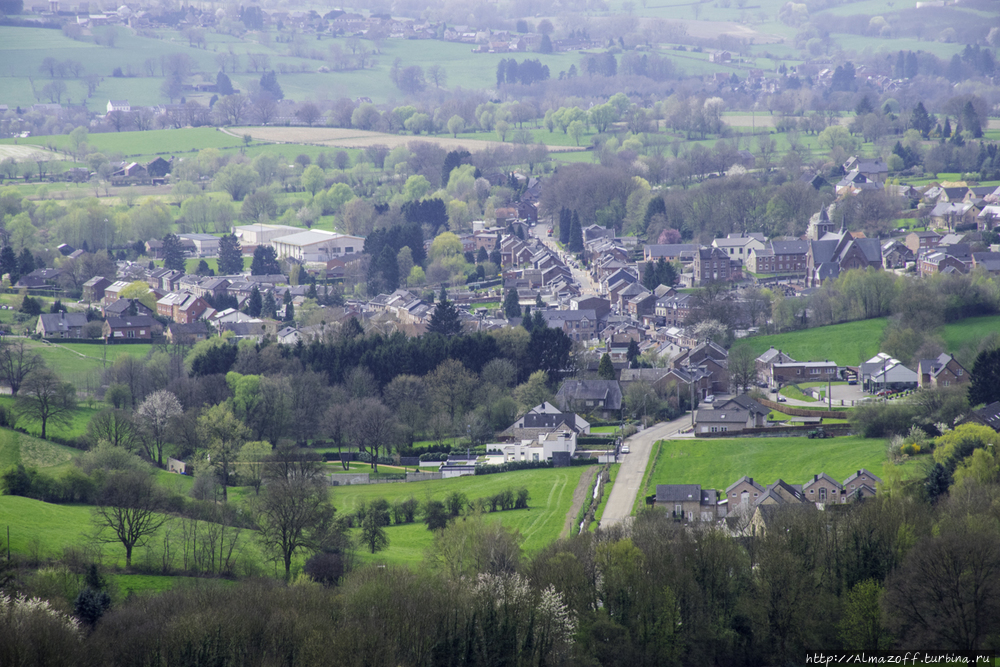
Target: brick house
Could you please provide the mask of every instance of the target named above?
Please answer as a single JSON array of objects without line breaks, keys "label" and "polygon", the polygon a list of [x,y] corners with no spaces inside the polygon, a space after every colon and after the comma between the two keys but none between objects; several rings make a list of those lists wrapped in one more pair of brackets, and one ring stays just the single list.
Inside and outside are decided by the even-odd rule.
[{"label": "brick house", "polygon": [[150,316],[138,315],[125,317],[108,317],[102,329],[102,336],[106,342],[114,342],[126,340],[151,340],[154,334],[159,334],[160,325]]},{"label": "brick house", "polygon": [[934,387],[946,387],[969,383],[972,377],[965,368],[950,354],[943,353],[935,359],[922,360],[918,361],[918,384],[919,388]]},{"label": "brick house", "polygon": [[709,247],[700,249],[695,253],[693,267],[693,279],[698,284],[704,284],[721,281],[728,281],[730,277],[730,260],[726,251],[720,248]]},{"label": "brick house", "polygon": [[717,498],[718,494],[716,490],[703,489],[697,484],[683,484],[679,485],[657,485],[654,507],[665,509],[673,518],[679,521],[712,521],[717,517],[719,512]]},{"label": "brick house", "polygon": [[767,380],[770,386],[793,384],[804,382],[823,382],[836,380],[838,368],[836,362],[825,361],[819,362],[796,362],[772,363],[770,367],[770,374]]},{"label": "brick house", "polygon": [[764,487],[754,481],[752,477],[743,476],[738,481],[731,485],[725,490],[724,494],[728,507],[728,512],[731,513],[735,511],[737,507],[743,506],[749,509],[753,507],[764,492]]},{"label": "brick house", "polygon": [[178,323],[189,324],[198,320],[209,307],[208,303],[199,296],[186,292],[168,294],[157,301],[157,314],[169,318]]},{"label": "brick house", "polygon": [[94,276],[83,284],[82,289],[82,300],[89,303],[98,303],[103,301],[105,294],[105,289],[111,285],[112,281],[100,276]]},{"label": "brick house", "polygon": [[85,313],[69,313],[62,312],[51,314],[40,314],[36,326],[36,333],[45,338],[85,338],[84,329],[88,321]]},{"label": "brick house", "polygon": [[876,485],[882,481],[879,477],[867,470],[862,468],[856,471],[843,481],[842,490],[841,502],[845,503],[853,500],[866,498],[875,496],[877,487]]},{"label": "brick house", "polygon": [[813,479],[803,485],[802,490],[803,497],[806,501],[825,504],[826,503],[836,503],[843,502],[843,488],[841,484],[825,473],[820,473],[813,476]]}]

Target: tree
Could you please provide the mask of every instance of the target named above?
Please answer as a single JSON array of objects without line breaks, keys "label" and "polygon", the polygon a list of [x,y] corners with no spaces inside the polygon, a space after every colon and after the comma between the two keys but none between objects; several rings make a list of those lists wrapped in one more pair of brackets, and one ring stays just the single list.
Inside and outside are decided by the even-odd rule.
[{"label": "tree", "polygon": [[271,70],[264,73],[259,80],[259,87],[261,91],[269,96],[274,100],[280,100],[284,98],[283,92],[277,80],[275,70]]},{"label": "tree", "polygon": [[730,350],[728,360],[728,369],[731,382],[745,393],[757,382],[756,356],[749,345],[737,345]]},{"label": "tree", "polygon": [[277,257],[275,249],[270,246],[256,246],[251,265],[251,275],[276,275],[281,273],[281,269]]},{"label": "tree", "polygon": [[615,369],[608,353],[604,353],[601,357],[598,369],[598,377],[603,380],[615,380]]},{"label": "tree", "polygon": [[361,533],[360,538],[361,542],[369,549],[372,554],[387,548],[389,541],[384,528],[384,524],[386,513],[380,512],[370,511],[366,513],[361,525]]},{"label": "tree", "polygon": [[131,452],[137,447],[140,440],[139,427],[130,412],[115,408],[109,408],[97,413],[88,424],[88,438],[94,447],[102,442],[106,442],[115,447]]},{"label": "tree", "polygon": [[260,317],[263,307],[263,300],[259,289],[256,284],[254,285],[248,298],[246,308],[247,314],[252,317]]},{"label": "tree", "polygon": [[516,288],[511,288],[506,291],[504,302],[504,314],[507,319],[517,318],[521,316],[521,311],[518,294]]},{"label": "tree", "polygon": [[16,408],[19,415],[26,419],[41,423],[41,438],[46,439],[46,430],[49,423],[69,424],[76,407],[75,389],[71,383],[63,383],[55,372],[47,368],[42,367],[35,370],[24,379],[22,394],[18,397]]},{"label": "tree", "polygon": [[317,105],[311,102],[307,102],[300,107],[295,113],[296,117],[311,127],[314,123],[322,117],[322,113]]},{"label": "tree", "polygon": [[164,267],[172,270],[184,272],[186,264],[183,251],[179,237],[171,233],[163,237],[162,242],[163,243],[162,250],[164,258]]},{"label": "tree", "polygon": [[9,275],[11,285],[13,285],[18,281],[20,274],[18,271],[18,266],[16,253],[13,247],[9,245],[5,245],[0,252],[0,276],[5,274]]},{"label": "tree", "polygon": [[255,495],[259,495],[260,488],[263,481],[265,468],[268,458],[272,452],[272,445],[265,441],[252,441],[246,443],[240,450],[238,458],[241,476],[245,479],[254,490]]},{"label": "tree", "polygon": [[23,337],[13,341],[6,338],[0,338],[0,376],[10,388],[12,396],[17,397],[19,391],[27,376],[37,369],[42,368],[44,363],[41,357],[29,347]]},{"label": "tree", "polygon": [[220,237],[219,244],[218,271],[219,275],[236,275],[242,273],[243,269],[243,259],[241,246],[239,241],[234,234],[227,234]]},{"label": "tree", "polygon": [[373,471],[377,472],[378,457],[383,450],[395,444],[397,436],[397,425],[393,413],[378,398],[362,398],[351,401],[348,429],[353,443],[359,450],[368,454]]},{"label": "tree", "polygon": [[176,396],[169,391],[159,390],[149,395],[139,406],[136,411],[136,415],[141,421],[143,429],[143,445],[146,453],[150,460],[155,462],[159,468],[163,468],[163,453],[168,426],[173,418],[182,414],[183,410]]},{"label": "tree", "polygon": [[228,193],[234,201],[242,201],[253,189],[257,183],[258,174],[249,164],[241,163],[230,163],[218,172],[213,181],[214,188]]},{"label": "tree", "polygon": [[274,455],[265,468],[263,490],[252,506],[259,538],[265,549],[281,560],[284,565],[286,578],[290,578],[292,558],[298,550],[307,549],[314,551],[333,550],[338,549],[341,536],[334,523],[334,508],[329,498],[329,492],[317,457],[309,457],[293,451]]},{"label": "tree", "polygon": [[581,253],[584,248],[582,229],[578,216],[574,212],[574,217],[570,231],[568,249],[573,253]]},{"label": "tree", "polygon": [[301,178],[302,186],[314,196],[320,190],[325,186],[325,174],[322,168],[314,164],[307,167],[303,172]]},{"label": "tree", "polygon": [[457,134],[464,131],[465,127],[465,121],[460,115],[454,115],[448,120],[447,125],[448,131],[453,134],[453,138],[457,138]]},{"label": "tree", "polygon": [[[98,527],[98,540],[108,543],[120,542],[126,549],[126,569],[131,567],[132,553],[135,546],[142,546],[168,519],[162,511],[164,505],[162,492],[154,482],[151,474],[144,470],[110,471],[105,482],[94,511],[94,521]],[[110,529],[113,535],[105,537],[104,529]]]},{"label": "tree", "polygon": [[453,336],[462,333],[462,326],[458,311],[454,303],[448,300],[446,289],[442,286],[441,293],[428,327],[428,333],[437,333],[446,336]]},{"label": "tree", "polygon": [[932,127],[932,123],[928,113],[922,101],[919,101],[911,113],[910,126],[914,129],[918,130],[925,139],[928,138],[930,131]]},{"label": "tree", "polygon": [[251,104],[250,100],[245,96],[237,94],[222,96],[216,103],[213,108],[218,121],[222,124],[227,125],[239,125],[244,122],[250,110]]},{"label": "tree", "polygon": [[890,647],[891,639],[882,622],[880,604],[884,589],[880,583],[872,579],[868,579],[857,584],[847,593],[843,616],[839,624],[839,633],[845,649],[857,651],[885,651]]},{"label": "tree", "polygon": [[425,382],[437,409],[447,413],[450,422],[454,423],[456,418],[462,415],[471,398],[476,382],[475,377],[458,359],[447,359],[439,364],[436,369],[426,376]]},{"label": "tree", "polygon": [[198,430],[203,441],[207,444],[209,451],[209,463],[219,471],[223,490],[223,503],[228,501],[227,491],[233,466],[243,446],[250,436],[246,426],[235,417],[230,407],[223,402],[206,410],[198,420]]},{"label": "tree", "polygon": [[216,81],[217,93],[221,96],[233,95],[234,91],[230,78],[221,70],[217,74]]},{"label": "tree", "polygon": [[989,350],[985,350],[978,354],[973,367],[972,377],[969,387],[969,403],[973,405],[988,404],[1000,400],[1000,347]]}]

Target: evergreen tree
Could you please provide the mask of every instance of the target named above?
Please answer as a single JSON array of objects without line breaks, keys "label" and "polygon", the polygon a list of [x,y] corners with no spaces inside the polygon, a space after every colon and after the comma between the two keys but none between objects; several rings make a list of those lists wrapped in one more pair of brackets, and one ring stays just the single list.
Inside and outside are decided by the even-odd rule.
[{"label": "evergreen tree", "polygon": [[580,253],[584,250],[584,246],[582,228],[580,224],[578,215],[574,211],[574,217],[570,233],[570,238],[568,248],[571,253]]},{"label": "evergreen tree", "polygon": [[185,262],[183,249],[179,237],[174,234],[170,233],[162,238],[162,250],[165,268],[177,271],[184,271],[185,267]]},{"label": "evergreen tree", "polygon": [[921,100],[915,107],[911,115],[910,125],[914,129],[918,130],[924,138],[928,138],[930,132],[932,127],[931,120]]},{"label": "evergreen tree", "polygon": [[262,297],[258,287],[254,284],[247,302],[246,309],[247,314],[253,317],[259,317],[261,314],[263,303]]},{"label": "evergreen tree", "polygon": [[918,61],[915,52],[911,51],[908,51],[906,57],[904,76],[906,78],[912,78],[918,76],[919,70]]},{"label": "evergreen tree", "polygon": [[438,333],[445,336],[452,336],[462,333],[462,325],[460,320],[459,313],[453,302],[448,300],[446,288],[442,286],[441,293],[428,327],[428,333]]},{"label": "evergreen tree", "polygon": [[643,223],[643,231],[645,232],[648,228],[651,221],[654,216],[659,214],[666,217],[666,210],[664,198],[657,196],[655,196],[648,202]]},{"label": "evergreen tree", "polygon": [[256,246],[251,266],[251,275],[276,275],[281,273],[281,269],[277,257],[275,249],[270,246]]},{"label": "evergreen tree", "polygon": [[604,353],[601,358],[598,369],[598,377],[603,380],[615,380],[615,371],[609,353]]},{"label": "evergreen tree", "polygon": [[262,75],[259,84],[260,90],[270,96],[275,100],[280,100],[284,98],[283,92],[278,82],[277,81],[276,74],[272,69]]},{"label": "evergreen tree", "polygon": [[476,263],[481,264],[489,261],[489,255],[485,248],[486,247],[480,247],[476,256]]},{"label": "evergreen tree", "polygon": [[228,234],[220,237],[219,246],[218,269],[219,275],[236,275],[242,273],[243,269],[243,261],[241,245],[235,234]]},{"label": "evergreen tree", "polygon": [[10,274],[11,285],[16,283],[20,275],[18,271],[18,263],[16,254],[14,250],[11,246],[7,245],[0,250],[0,275],[5,274]]},{"label": "evergreen tree", "polygon": [[294,319],[294,307],[290,290],[286,290],[283,298],[283,302],[285,307],[284,320],[291,323]]},{"label": "evergreen tree", "polygon": [[968,393],[969,405],[989,404],[1000,400],[1000,347],[989,350],[985,350],[978,355],[974,363]]},{"label": "evergreen tree", "polygon": [[963,107],[961,122],[966,131],[971,132],[974,138],[980,138],[983,136],[982,125],[980,118],[970,99]]},{"label": "evergreen tree", "polygon": [[216,84],[218,95],[223,96],[234,94],[234,90],[230,79],[224,72],[220,71],[217,74]]},{"label": "evergreen tree", "polygon": [[519,296],[517,291],[514,287],[506,291],[504,302],[504,314],[507,319],[509,319],[521,317],[521,309],[519,303]]},{"label": "evergreen tree", "polygon": [[676,269],[672,263],[668,262],[661,256],[656,263],[656,275],[657,285],[666,285],[671,287],[676,283],[678,278]]},{"label": "evergreen tree", "polygon": [[950,118],[946,118],[945,124],[942,130],[942,137],[947,138],[951,137],[952,133],[952,127],[950,122]]},{"label": "evergreen tree", "polygon": [[269,290],[263,297],[261,309],[261,316],[265,318],[273,319],[276,317],[277,307],[275,298],[273,292]]},{"label": "evergreen tree", "polygon": [[544,318],[541,310],[535,310],[533,316],[532,331],[548,328]]},{"label": "evergreen tree", "polygon": [[36,269],[36,264],[34,256],[27,248],[23,248],[18,257],[18,266],[17,271],[20,276],[28,275]]},{"label": "evergreen tree", "polygon": [[530,332],[533,328],[533,321],[531,317],[531,306],[525,306],[523,310],[522,317],[522,327]]},{"label": "evergreen tree", "polygon": [[657,279],[655,263],[653,262],[647,262],[644,269],[642,279],[642,285],[647,289],[651,291],[655,289],[659,284]]},{"label": "evergreen tree", "polygon": [[495,248],[494,250],[490,252],[489,260],[493,263],[500,269],[502,265],[502,256],[499,249]]},{"label": "evergreen tree", "polygon": [[553,52],[553,48],[551,40],[547,34],[543,34],[542,37],[539,48],[539,52],[548,54]]},{"label": "evergreen tree", "polygon": [[560,210],[559,219],[559,242],[564,246],[568,245],[570,236],[570,232],[572,224],[572,219],[573,213],[564,207]]},{"label": "evergreen tree", "polygon": [[636,363],[640,354],[637,342],[634,339],[630,341],[626,354],[630,367],[634,368],[636,367]]}]

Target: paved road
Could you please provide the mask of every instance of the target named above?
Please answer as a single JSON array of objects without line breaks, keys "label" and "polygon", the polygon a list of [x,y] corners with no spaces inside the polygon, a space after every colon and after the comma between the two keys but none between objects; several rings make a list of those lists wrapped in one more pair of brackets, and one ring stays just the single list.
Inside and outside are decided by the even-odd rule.
[{"label": "paved road", "polygon": [[534,230],[534,235],[541,240],[543,244],[562,257],[569,267],[576,283],[580,286],[581,290],[582,296],[593,296],[597,294],[597,287],[588,272],[582,269],[577,268],[572,265],[572,257],[567,253],[562,253],[553,239],[546,234],[551,224],[543,222],[539,222]]},{"label": "paved road", "polygon": [[623,461],[612,488],[601,522],[601,526],[609,526],[627,519],[630,515],[646,470],[653,444],[658,440],[673,436],[681,429],[689,427],[691,422],[690,413],[673,421],[660,423],[636,434],[626,441],[630,448],[630,453],[623,456]]}]

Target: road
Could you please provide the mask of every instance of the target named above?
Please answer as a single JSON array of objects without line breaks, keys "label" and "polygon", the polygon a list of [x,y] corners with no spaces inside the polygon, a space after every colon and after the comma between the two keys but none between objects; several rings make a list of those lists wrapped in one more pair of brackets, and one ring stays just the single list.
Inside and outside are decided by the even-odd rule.
[{"label": "road", "polygon": [[597,287],[588,272],[582,269],[575,267],[573,263],[575,261],[571,254],[562,252],[552,237],[547,236],[550,225],[549,223],[539,222],[534,229],[534,235],[547,247],[561,257],[570,269],[575,282],[580,286],[582,296],[593,296],[597,295]]},{"label": "road", "polygon": [[676,435],[681,429],[689,427],[691,423],[690,413],[675,420],[657,424],[634,435],[626,440],[631,450],[629,454],[623,455],[623,461],[613,485],[601,522],[601,526],[609,526],[625,520],[630,516],[646,470],[653,444],[658,440]]}]

